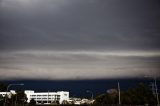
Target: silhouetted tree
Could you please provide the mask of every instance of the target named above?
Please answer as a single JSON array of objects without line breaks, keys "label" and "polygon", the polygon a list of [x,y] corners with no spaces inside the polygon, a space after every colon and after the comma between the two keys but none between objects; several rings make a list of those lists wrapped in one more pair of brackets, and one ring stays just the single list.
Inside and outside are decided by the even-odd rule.
[{"label": "silhouetted tree", "polygon": [[94,104],[101,105],[105,105],[109,104],[110,105],[114,104],[118,104],[118,93],[117,92],[113,93],[109,94],[110,93],[102,94],[100,95],[95,98],[96,99],[94,103]]},{"label": "silhouetted tree", "polygon": [[0,96],[0,106],[3,106],[4,100],[4,98],[1,94]]},{"label": "silhouetted tree", "polygon": [[105,99],[106,94],[100,94],[102,95],[98,95],[95,99],[94,105],[95,104],[100,105],[105,104],[103,103],[107,101]]},{"label": "silhouetted tree", "polygon": [[[155,96],[154,96],[149,88],[144,85],[144,84],[141,83],[139,84],[134,88],[128,89],[127,91],[123,92],[121,92],[121,103],[124,105],[143,105],[147,104],[150,105],[154,105],[156,104],[156,100]],[[110,104],[108,105],[114,104],[118,104],[118,92],[114,92],[112,93],[108,93],[97,96],[95,102],[93,103],[98,104],[104,104],[102,105],[106,104],[104,105]]]},{"label": "silhouetted tree", "polygon": [[36,105],[36,101],[33,99],[31,99],[29,105],[29,106],[33,106]]},{"label": "silhouetted tree", "polygon": [[27,103],[27,98],[24,92],[24,91],[19,90],[21,91],[16,91],[15,97],[16,103],[17,105],[21,106]]},{"label": "silhouetted tree", "polygon": [[6,91],[7,87],[7,84],[1,83],[0,84],[0,92],[2,92]]},{"label": "silhouetted tree", "polygon": [[150,89],[143,84],[141,83],[139,84],[134,88],[128,90],[124,93],[121,94],[121,98],[122,104],[127,104],[127,105],[131,104],[136,105],[143,105],[147,104],[151,105],[155,105],[156,101],[154,100],[156,100]]}]

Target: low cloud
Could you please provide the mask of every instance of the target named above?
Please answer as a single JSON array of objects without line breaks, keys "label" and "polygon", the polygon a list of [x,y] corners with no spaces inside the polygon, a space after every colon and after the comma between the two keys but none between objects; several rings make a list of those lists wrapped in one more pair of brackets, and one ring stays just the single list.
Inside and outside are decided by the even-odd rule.
[{"label": "low cloud", "polygon": [[25,50],[27,51],[17,51],[5,52],[1,52],[0,57],[0,76],[1,80],[3,79],[7,80],[8,79],[49,79],[53,80],[76,79],[90,79],[113,78],[118,78],[137,77],[141,77],[147,75],[153,76],[158,75],[160,67],[159,68],[160,63],[159,59],[160,57],[160,53],[158,52],[149,52],[135,51],[137,52],[117,51],[110,52],[104,51],[44,51],[37,50],[39,51]]}]

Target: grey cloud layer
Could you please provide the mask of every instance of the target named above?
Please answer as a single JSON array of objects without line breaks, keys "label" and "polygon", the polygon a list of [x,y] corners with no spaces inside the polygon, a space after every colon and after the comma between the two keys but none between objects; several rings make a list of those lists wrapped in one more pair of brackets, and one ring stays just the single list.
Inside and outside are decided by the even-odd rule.
[{"label": "grey cloud layer", "polygon": [[14,79],[18,78],[47,79],[97,79],[101,78],[132,77],[141,77],[147,75],[151,75],[153,76],[158,75],[160,66],[160,53],[145,53],[141,52],[137,53],[133,53],[119,52],[121,53],[114,52],[112,53],[104,52],[98,51],[100,52],[92,51],[85,52],[83,51],[15,51],[17,52],[5,53],[1,53],[0,62],[0,72],[1,70],[0,78],[3,79]]}]

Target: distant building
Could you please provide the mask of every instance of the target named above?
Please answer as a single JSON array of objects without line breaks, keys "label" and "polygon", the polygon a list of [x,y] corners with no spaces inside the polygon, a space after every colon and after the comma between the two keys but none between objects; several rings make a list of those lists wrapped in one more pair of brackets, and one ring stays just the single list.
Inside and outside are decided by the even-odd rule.
[{"label": "distant building", "polygon": [[68,102],[70,104],[78,105],[89,104],[94,104],[92,103],[96,100],[91,100],[83,98],[84,99],[78,98],[70,98]]},{"label": "distant building", "polygon": [[[35,100],[37,104],[48,104],[55,103],[59,102],[57,103],[61,104],[64,102],[62,101],[68,101],[69,99],[69,92],[65,91],[51,92],[35,92],[32,90],[25,90],[24,93],[26,94],[28,101],[27,99],[28,104],[32,98],[33,99]],[[0,92],[0,95],[5,96],[6,94],[10,97],[12,94],[16,94],[15,91],[11,90],[10,92]]]}]

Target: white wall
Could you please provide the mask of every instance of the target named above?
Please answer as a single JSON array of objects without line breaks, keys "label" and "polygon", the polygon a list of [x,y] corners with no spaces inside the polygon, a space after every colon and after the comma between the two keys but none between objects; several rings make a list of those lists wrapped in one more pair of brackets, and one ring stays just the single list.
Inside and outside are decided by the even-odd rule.
[{"label": "white wall", "polygon": [[64,101],[64,100],[69,101],[69,92],[63,91],[58,91],[60,92],[56,92],[60,95],[60,102],[59,100],[60,104]]},{"label": "white wall", "polygon": [[[55,95],[60,95],[60,99],[59,102],[61,104],[65,99],[67,101],[69,100],[69,92],[66,92],[66,91],[59,91],[59,92],[34,92],[33,90],[25,90],[25,93],[28,99],[27,102],[29,103],[31,99],[31,97],[30,97],[31,95],[36,95],[36,98],[37,98],[37,95],[54,95],[55,96]],[[45,98],[47,98],[48,101],[48,96],[45,96]],[[51,98],[52,100],[51,101],[54,101],[54,98],[53,99]],[[40,98],[41,98],[41,97]],[[42,100],[42,99],[41,99]],[[40,101],[40,100],[39,101]]]}]

